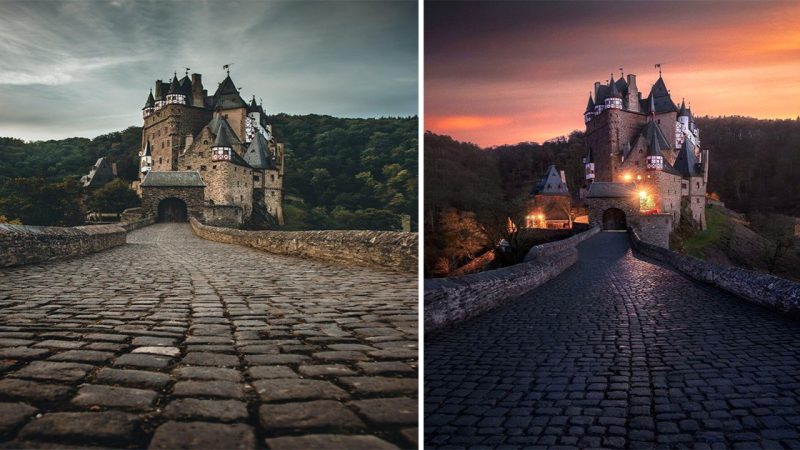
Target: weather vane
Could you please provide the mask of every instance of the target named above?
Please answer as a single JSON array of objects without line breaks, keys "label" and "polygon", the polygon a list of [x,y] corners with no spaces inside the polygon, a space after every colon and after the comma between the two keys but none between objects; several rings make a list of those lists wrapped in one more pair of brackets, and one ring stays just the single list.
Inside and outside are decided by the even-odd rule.
[{"label": "weather vane", "polygon": [[188,76],[190,70],[191,69],[187,67],[186,69],[185,67],[185,75]]},{"label": "weather vane", "polygon": [[227,71],[227,75],[231,74],[230,73],[230,66],[234,65],[232,64],[234,63],[231,63],[223,65],[223,69]]},{"label": "weather vane", "polygon": [[621,78],[624,78],[624,72],[622,67],[620,67],[619,70],[621,74],[621,76],[620,74]]},{"label": "weather vane", "polygon": [[658,68],[659,72],[659,75],[661,78],[662,72],[661,66],[662,67],[661,63],[657,63],[656,65],[655,63],[655,68]]}]

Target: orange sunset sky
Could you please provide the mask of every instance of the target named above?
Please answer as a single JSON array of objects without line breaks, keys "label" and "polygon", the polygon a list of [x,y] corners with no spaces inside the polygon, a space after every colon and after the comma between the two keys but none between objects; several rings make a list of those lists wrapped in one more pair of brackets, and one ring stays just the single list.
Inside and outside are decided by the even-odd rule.
[{"label": "orange sunset sky", "polygon": [[594,81],[606,82],[612,72],[617,79],[621,71],[636,74],[638,87],[645,97],[659,75],[653,64],[662,63],[664,79],[676,103],[685,97],[696,116],[740,115],[761,118],[794,118],[800,115],[800,2],[744,1],[676,1],[654,2],[615,1],[505,2],[427,2],[425,6],[425,129],[486,147],[528,141],[539,142],[583,128],[583,113]]}]

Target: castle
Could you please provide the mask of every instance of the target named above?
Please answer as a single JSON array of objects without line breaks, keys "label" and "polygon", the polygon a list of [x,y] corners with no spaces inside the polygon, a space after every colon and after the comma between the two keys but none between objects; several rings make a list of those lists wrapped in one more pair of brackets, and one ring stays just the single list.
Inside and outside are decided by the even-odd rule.
[{"label": "castle", "polygon": [[243,100],[229,73],[211,96],[203,86],[201,75],[194,72],[189,79],[188,72],[180,81],[175,74],[170,82],[156,81],[143,109],[144,126],[142,132],[140,159],[140,179],[134,186],[141,195],[143,214],[157,216],[160,221],[183,221],[192,216],[211,224],[236,227],[246,224],[261,226],[283,223],[283,207],[284,145],[275,140],[263,109],[253,98],[249,104]]},{"label": "castle", "polygon": [[588,206],[590,223],[608,229],[625,229],[629,226],[633,227],[645,241],[668,248],[670,232],[676,228],[682,219],[690,221],[698,229],[706,229],[705,203],[708,174],[708,150],[701,149],[700,134],[690,108],[682,101],[680,106],[675,103],[659,71],[659,77],[645,99],[638,89],[635,75],[630,74],[615,81],[613,75],[607,84],[595,83],[585,111],[587,153],[584,162],[587,187],[585,198]]}]

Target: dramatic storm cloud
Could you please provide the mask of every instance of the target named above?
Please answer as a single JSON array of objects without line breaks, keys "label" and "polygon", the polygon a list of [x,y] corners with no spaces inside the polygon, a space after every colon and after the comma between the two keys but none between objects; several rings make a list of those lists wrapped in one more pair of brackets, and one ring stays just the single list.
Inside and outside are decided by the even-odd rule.
[{"label": "dramatic storm cloud", "polygon": [[232,62],[231,75],[245,99],[263,98],[264,108],[271,113],[316,113],[347,117],[405,116],[417,114],[417,6],[415,2],[207,1],[154,1],[132,0],[82,1],[5,1],[0,2],[0,135],[35,140],[80,136],[88,137],[141,124],[141,110],[155,79],[169,79],[176,70],[181,77],[187,68],[203,74],[203,84],[211,93],[225,76],[221,65]]},{"label": "dramatic storm cloud", "polygon": [[677,102],[684,96],[698,115],[743,115],[761,118],[793,118],[800,114],[800,6],[795,2],[743,1],[589,2],[567,1],[553,2],[427,2],[425,16],[425,128],[486,146],[524,141],[540,141],[583,128],[582,115],[594,81],[605,82],[613,71],[615,79],[620,75],[619,67],[637,75],[637,84],[646,96],[659,75],[653,64],[662,63],[666,84]]}]

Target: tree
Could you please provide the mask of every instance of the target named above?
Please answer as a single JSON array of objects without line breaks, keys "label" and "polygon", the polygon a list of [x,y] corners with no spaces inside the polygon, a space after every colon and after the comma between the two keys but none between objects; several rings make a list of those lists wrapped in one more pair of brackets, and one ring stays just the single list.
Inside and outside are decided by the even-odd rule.
[{"label": "tree", "polygon": [[752,227],[760,234],[769,240],[769,244],[764,247],[764,259],[767,269],[770,274],[774,274],[777,266],[784,256],[794,247],[795,239],[795,218],[789,216],[778,214],[764,214],[757,212],[748,215]]},{"label": "tree", "polygon": [[137,206],[140,202],[136,192],[130,189],[127,182],[118,178],[91,192],[87,201],[87,206],[91,211],[101,213],[115,213],[119,220],[120,213],[126,209]]}]

